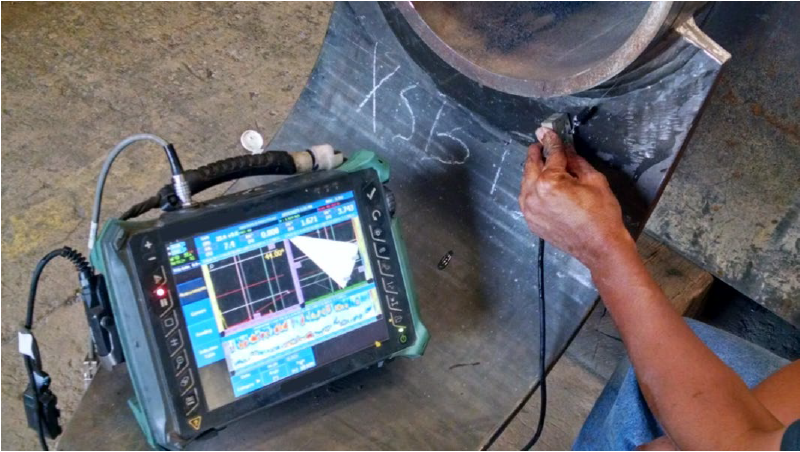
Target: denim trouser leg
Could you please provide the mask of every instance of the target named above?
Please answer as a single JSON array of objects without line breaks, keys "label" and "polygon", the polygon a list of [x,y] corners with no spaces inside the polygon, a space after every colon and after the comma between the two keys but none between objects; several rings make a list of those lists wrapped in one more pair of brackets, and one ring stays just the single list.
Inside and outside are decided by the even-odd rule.
[{"label": "denim trouser leg", "polygon": [[[663,430],[649,409],[639,388],[635,375],[628,359],[624,358],[617,368],[598,399],[583,426],[573,446],[573,450],[631,450],[664,434]],[[686,319],[687,323],[703,342],[744,380],[748,387],[753,387],[780,368],[789,362],[766,350],[729,333],[725,332],[691,319]],[[680,368],[673,371],[680,372]]]}]

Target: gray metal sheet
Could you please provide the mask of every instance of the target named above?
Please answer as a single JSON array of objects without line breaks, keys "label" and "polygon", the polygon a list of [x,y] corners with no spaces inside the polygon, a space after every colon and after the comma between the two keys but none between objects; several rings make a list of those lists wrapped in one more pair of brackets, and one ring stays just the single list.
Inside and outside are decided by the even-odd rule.
[{"label": "gray metal sheet", "polygon": [[709,101],[708,110],[699,123],[694,137],[648,227],[653,234],[736,289],[800,328],[800,76],[800,46],[800,3],[754,2],[735,4],[719,2],[705,28],[708,33],[734,55],[721,77],[719,86]]}]

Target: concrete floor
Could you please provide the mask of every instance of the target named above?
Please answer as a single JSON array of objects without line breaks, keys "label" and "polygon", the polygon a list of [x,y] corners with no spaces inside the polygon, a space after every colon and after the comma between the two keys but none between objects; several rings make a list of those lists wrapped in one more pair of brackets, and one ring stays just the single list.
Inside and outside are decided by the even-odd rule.
[{"label": "concrete floor", "polygon": [[[23,319],[31,269],[48,250],[67,244],[85,252],[91,203],[98,172],[109,149],[126,135],[143,131],[156,133],[175,143],[185,166],[189,168],[242,152],[238,137],[245,129],[258,129],[268,138],[276,132],[303,88],[322,44],[332,3],[308,3],[115,3],[31,4],[3,4],[2,13],[2,204],[2,436],[1,449],[37,449],[36,434],[27,428],[19,399],[27,381],[17,349],[16,332]],[[87,348],[82,306],[73,302],[77,278],[68,264],[57,262],[47,269],[38,295],[35,330],[42,345],[46,370],[53,376],[64,420],[68,419],[82,394],[81,365]],[[117,160],[107,186],[103,205],[106,215],[118,213],[152,193],[168,181],[169,174],[160,149],[142,146],[131,150]]]}]

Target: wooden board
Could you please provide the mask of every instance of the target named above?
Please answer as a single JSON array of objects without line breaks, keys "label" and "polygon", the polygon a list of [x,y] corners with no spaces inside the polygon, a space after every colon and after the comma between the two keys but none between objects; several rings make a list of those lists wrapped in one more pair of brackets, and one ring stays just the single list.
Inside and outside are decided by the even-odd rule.
[{"label": "wooden board", "polygon": [[692,317],[699,313],[705,298],[714,280],[712,275],[691,261],[683,257],[664,244],[648,234],[642,234],[637,241],[639,253],[644,261],[647,268],[677,311],[683,316]]}]

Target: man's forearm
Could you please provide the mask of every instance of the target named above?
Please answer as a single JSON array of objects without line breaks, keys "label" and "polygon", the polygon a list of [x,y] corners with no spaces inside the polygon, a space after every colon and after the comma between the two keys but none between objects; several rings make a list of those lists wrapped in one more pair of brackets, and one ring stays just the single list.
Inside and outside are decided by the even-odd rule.
[{"label": "man's forearm", "polygon": [[649,274],[639,256],[632,240],[626,236],[611,244],[602,258],[590,264],[595,284],[619,329],[636,373],[642,391],[649,405],[673,441],[681,448],[712,449],[731,447],[777,447],[775,440],[783,427],[751,393],[740,378],[703,344],[673,308],[661,290]]}]

